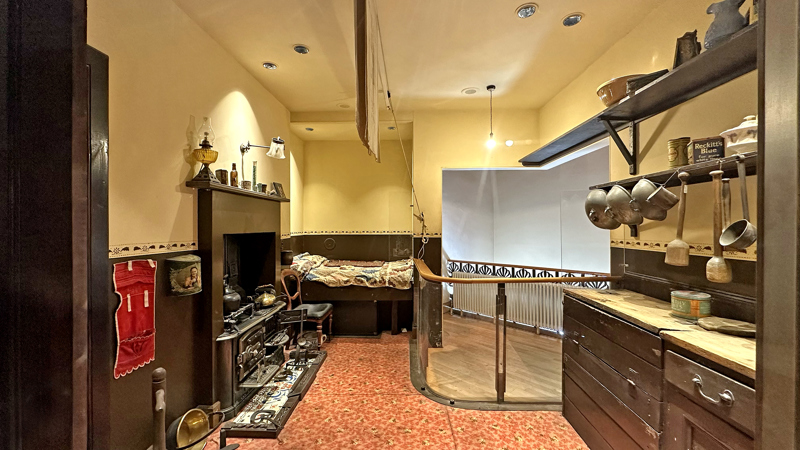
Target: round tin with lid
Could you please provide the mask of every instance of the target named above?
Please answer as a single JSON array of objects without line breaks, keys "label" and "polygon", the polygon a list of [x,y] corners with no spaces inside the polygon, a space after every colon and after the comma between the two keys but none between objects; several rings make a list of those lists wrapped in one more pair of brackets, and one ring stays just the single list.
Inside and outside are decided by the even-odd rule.
[{"label": "round tin with lid", "polygon": [[672,291],[671,296],[672,316],[695,321],[703,317],[707,317],[711,315],[710,309],[711,303],[711,295],[702,292],[694,291],[687,291]]}]

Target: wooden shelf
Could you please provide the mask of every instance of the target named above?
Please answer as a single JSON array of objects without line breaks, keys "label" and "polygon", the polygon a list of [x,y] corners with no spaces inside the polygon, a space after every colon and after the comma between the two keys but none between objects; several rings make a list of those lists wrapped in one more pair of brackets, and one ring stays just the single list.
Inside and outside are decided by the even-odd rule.
[{"label": "wooden shelf", "polygon": [[282,202],[290,202],[290,199],[273,196],[258,192],[243,189],[218,183],[214,183],[207,181],[186,181],[185,186],[201,190],[208,190],[224,192],[233,194],[253,197],[271,201]]},{"label": "wooden shelf", "polygon": [[520,160],[523,166],[539,167],[608,136],[609,132],[604,124],[605,120],[617,131],[679,105],[715,88],[750,72],[757,68],[757,22],[733,35],[730,39],[710,50],[706,51],[639,90],[633,95],[610,107]]},{"label": "wooden shelf", "polygon": [[[602,184],[590,187],[590,189],[603,189],[607,191],[611,189],[614,185],[619,185],[629,190],[641,179],[645,178],[657,184],[664,184],[668,187],[680,185],[680,181],[675,173],[682,171],[688,172],[691,175],[686,184],[692,184],[710,182],[711,180],[710,172],[721,168],[724,172],[723,177],[730,178],[734,178],[738,177],[736,161],[736,155],[712,161],[694,164],[649,174],[633,177],[626,179]],[[755,175],[757,172],[757,152],[742,153],[747,171],[747,175]]]}]

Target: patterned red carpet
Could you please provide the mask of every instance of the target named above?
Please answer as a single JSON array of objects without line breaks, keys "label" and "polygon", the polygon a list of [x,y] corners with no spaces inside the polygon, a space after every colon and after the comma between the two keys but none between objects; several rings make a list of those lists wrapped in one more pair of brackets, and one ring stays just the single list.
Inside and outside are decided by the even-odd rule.
[{"label": "patterned red carpet", "polygon": [[[241,450],[284,449],[290,450],[311,449],[417,449],[421,448],[466,450],[477,449],[542,449],[587,450],[586,446],[558,412],[499,412],[463,410],[440,405],[419,394],[409,380],[409,363],[408,334],[393,336],[386,334],[379,339],[337,338],[325,346],[329,354],[311,390],[297,408],[277,440],[229,439],[227,444],[238,443]],[[217,438],[209,440],[206,450],[218,450]]]}]

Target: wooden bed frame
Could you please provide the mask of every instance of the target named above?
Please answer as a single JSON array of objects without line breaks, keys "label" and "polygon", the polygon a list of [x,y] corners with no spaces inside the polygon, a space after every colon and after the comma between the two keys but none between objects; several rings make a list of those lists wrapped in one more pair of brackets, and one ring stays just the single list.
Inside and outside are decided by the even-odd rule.
[{"label": "wooden bed frame", "polygon": [[[391,329],[393,334],[398,334],[401,328],[411,329],[413,321],[413,288],[404,291],[392,288],[371,288],[359,286],[351,286],[332,288],[315,281],[302,281],[303,301],[313,303],[332,303],[334,307],[334,333],[340,335],[379,335],[384,329]],[[319,234],[292,237],[287,243],[292,249],[295,256],[305,251],[314,255],[320,255],[332,260],[389,261],[411,258],[413,244],[411,234]]]},{"label": "wooden bed frame", "polygon": [[[381,319],[381,310],[387,309],[391,305],[390,328],[393,335],[398,334],[401,328],[411,329],[413,314],[413,289],[401,290],[390,288],[371,288],[359,286],[329,287],[322,283],[315,281],[302,281],[303,302],[312,303],[333,303],[336,316],[334,327],[340,330],[351,330],[337,333],[349,335],[378,334],[387,328]],[[369,303],[373,303],[374,307],[364,307]],[[371,325],[375,324],[373,332]]]}]

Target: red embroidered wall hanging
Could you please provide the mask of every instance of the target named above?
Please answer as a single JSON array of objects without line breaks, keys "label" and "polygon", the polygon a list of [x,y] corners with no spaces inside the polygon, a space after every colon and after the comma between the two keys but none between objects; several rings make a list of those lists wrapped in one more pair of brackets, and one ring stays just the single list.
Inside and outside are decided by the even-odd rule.
[{"label": "red embroidered wall hanging", "polygon": [[155,354],[155,288],[156,262],[149,260],[137,260],[114,264],[114,281],[115,291],[120,297],[120,302],[115,315],[116,320],[117,348],[114,372],[115,379],[124,376],[154,360]]}]

